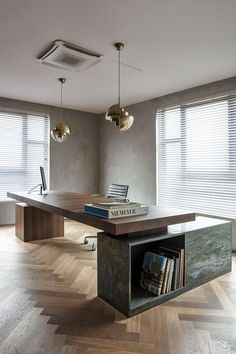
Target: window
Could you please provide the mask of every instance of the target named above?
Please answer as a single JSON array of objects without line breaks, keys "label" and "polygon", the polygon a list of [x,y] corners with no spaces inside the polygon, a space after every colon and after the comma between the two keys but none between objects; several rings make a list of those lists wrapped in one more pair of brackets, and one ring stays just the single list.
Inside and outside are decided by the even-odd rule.
[{"label": "window", "polygon": [[49,144],[49,117],[28,114],[24,114],[5,111],[0,111],[0,129],[1,133],[0,146],[0,199],[6,199],[8,191],[27,191],[29,190],[40,182],[39,166],[43,166],[45,170],[45,174],[48,181],[48,166]]},{"label": "window", "polygon": [[157,133],[157,199],[159,204],[193,210],[197,212],[234,218],[236,217],[236,97],[232,96],[162,110],[157,112],[157,118],[156,123]]}]

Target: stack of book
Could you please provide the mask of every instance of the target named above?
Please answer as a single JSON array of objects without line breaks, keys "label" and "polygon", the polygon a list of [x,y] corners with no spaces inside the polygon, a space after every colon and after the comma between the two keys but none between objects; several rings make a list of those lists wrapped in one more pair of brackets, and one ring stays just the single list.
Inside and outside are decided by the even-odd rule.
[{"label": "stack of book", "polygon": [[111,218],[128,217],[132,216],[148,214],[148,206],[140,204],[140,203],[133,202],[119,201],[112,201],[110,202],[105,202],[89,204],[85,204],[84,207],[84,211],[87,213],[104,218],[108,218],[109,219]]},{"label": "stack of book", "polygon": [[140,281],[140,286],[145,289],[153,293],[158,296],[169,292],[175,290],[184,286],[184,249],[170,245],[166,246],[160,246],[157,250],[145,252],[144,257]]}]

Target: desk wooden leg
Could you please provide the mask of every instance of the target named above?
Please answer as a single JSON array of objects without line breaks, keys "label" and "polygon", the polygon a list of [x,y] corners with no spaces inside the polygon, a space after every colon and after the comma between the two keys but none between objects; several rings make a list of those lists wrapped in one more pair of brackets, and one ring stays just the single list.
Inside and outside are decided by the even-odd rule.
[{"label": "desk wooden leg", "polygon": [[16,224],[15,233],[18,238],[25,242],[44,239],[64,236],[64,217],[59,215],[50,213],[46,211],[30,206],[25,203],[16,203]]}]

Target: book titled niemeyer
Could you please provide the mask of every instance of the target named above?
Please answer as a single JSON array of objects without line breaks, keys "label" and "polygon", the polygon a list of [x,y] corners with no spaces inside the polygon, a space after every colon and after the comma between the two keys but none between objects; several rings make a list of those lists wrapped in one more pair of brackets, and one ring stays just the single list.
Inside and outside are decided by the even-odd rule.
[{"label": "book titled niemeyer", "polygon": [[127,208],[128,207],[123,208],[109,209],[102,208],[95,206],[92,204],[85,204],[84,207],[84,211],[89,214],[109,219],[114,218],[128,217],[148,214],[149,208],[145,205],[141,205],[137,207],[133,207]]}]

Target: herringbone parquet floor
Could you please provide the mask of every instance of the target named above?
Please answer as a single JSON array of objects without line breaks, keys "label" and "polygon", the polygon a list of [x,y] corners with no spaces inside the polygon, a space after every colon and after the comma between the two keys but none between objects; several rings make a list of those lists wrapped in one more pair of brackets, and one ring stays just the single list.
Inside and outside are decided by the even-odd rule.
[{"label": "herringbone parquet floor", "polygon": [[[132,318],[128,319],[96,297],[96,252],[88,252],[88,245],[80,245],[83,235],[93,233],[93,229],[75,222],[66,221],[66,238],[52,239],[27,243],[23,243],[14,237],[14,227],[0,227],[0,354],[119,354],[171,354],[212,353],[217,354],[236,353],[236,269],[231,273],[180,296],[167,303]],[[236,255],[233,259],[234,267],[236,264]]]}]

